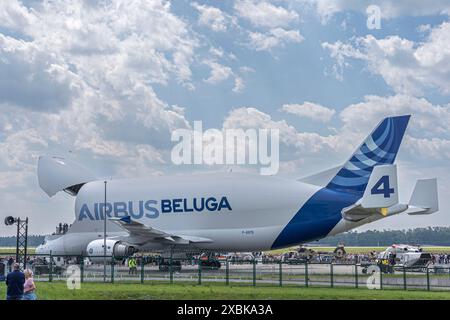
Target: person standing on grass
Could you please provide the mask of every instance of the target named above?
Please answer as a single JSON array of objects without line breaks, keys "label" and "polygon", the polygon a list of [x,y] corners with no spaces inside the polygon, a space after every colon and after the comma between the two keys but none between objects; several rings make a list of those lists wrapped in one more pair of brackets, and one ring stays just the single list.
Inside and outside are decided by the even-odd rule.
[{"label": "person standing on grass", "polygon": [[24,273],[25,275],[24,292],[23,296],[23,300],[37,300],[37,298],[36,293],[35,295],[36,287],[33,278],[33,273],[30,269],[26,269]]},{"label": "person standing on grass", "polygon": [[136,269],[137,263],[136,258],[132,257],[129,260],[129,273],[133,275],[134,274],[136,274],[137,268]]},{"label": "person standing on grass", "polygon": [[20,266],[18,263],[14,263],[13,267],[13,271],[8,274],[6,279],[7,291],[7,300],[21,300],[23,296],[24,286],[25,280],[25,276],[20,270]]},{"label": "person standing on grass", "polygon": [[130,257],[128,260],[129,274],[132,274],[130,275],[134,274],[135,261],[133,257]]}]

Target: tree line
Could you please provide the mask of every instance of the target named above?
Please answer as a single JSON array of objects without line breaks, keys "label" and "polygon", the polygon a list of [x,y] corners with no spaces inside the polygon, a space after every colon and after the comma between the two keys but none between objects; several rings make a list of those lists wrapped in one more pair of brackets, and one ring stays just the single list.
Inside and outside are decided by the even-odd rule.
[{"label": "tree line", "polygon": [[403,230],[370,230],[363,232],[357,232],[353,231],[344,233],[314,242],[316,244],[335,246],[339,244],[343,244],[347,246],[389,246],[393,244],[427,245],[446,246],[450,246],[450,227],[429,227],[425,228],[418,228]]},{"label": "tree line", "polygon": [[[16,247],[16,236],[10,236],[8,237],[0,237],[0,247]],[[44,239],[45,236],[37,235],[29,235],[28,238],[28,243],[27,243],[29,247],[35,247],[42,243]]]}]

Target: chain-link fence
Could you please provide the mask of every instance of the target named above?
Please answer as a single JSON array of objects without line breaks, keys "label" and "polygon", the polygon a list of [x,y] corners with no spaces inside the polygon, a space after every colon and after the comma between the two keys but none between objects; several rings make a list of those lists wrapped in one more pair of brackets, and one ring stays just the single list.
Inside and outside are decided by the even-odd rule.
[{"label": "chain-link fence", "polygon": [[[129,259],[119,260],[104,256],[92,257],[55,256],[31,254],[26,267],[33,271],[35,281],[66,281],[81,282],[144,283],[148,282],[204,284],[213,283],[237,286],[292,286],[315,287],[351,287],[356,288],[434,290],[450,290],[450,265],[432,265],[420,268],[396,266],[381,269],[377,264],[335,263],[310,263],[304,260],[289,260],[288,262],[251,260],[241,261],[233,259],[219,259],[212,262],[199,259],[164,259],[152,256],[136,256],[133,263],[129,263]],[[9,254],[0,254],[0,260],[4,265],[4,275],[8,272],[11,266],[8,262]]]}]

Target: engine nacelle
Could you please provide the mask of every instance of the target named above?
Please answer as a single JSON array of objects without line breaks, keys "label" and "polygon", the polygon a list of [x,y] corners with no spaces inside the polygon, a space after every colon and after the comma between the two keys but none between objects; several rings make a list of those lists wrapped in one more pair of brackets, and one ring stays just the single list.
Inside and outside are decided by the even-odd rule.
[{"label": "engine nacelle", "polygon": [[[137,250],[136,248],[130,245],[123,242],[117,240],[107,239],[106,242],[106,257],[112,257],[116,259],[123,259],[128,257],[134,254]],[[103,261],[104,251],[104,239],[98,239],[90,242],[87,246],[87,253],[91,261]]]}]

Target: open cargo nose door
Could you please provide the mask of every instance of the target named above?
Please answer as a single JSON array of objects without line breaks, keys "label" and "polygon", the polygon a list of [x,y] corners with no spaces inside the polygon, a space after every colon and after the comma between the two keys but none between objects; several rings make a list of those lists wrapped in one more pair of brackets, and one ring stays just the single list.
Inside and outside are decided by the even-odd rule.
[{"label": "open cargo nose door", "polygon": [[88,182],[97,180],[97,178],[91,171],[72,161],[61,157],[51,156],[39,156],[37,172],[39,185],[46,194],[51,197],[60,191],[64,191],[74,196],[75,196],[83,185]]}]

